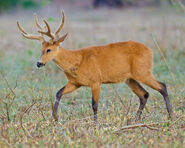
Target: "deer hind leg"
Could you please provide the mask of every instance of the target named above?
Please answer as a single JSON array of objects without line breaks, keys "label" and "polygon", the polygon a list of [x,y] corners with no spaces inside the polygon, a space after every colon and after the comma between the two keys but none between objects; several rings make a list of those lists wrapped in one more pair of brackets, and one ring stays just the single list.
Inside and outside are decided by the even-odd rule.
[{"label": "deer hind leg", "polygon": [[128,79],[126,82],[126,83],[131,89],[139,98],[140,102],[139,108],[136,114],[136,118],[135,116],[136,121],[141,119],[142,112],[146,104],[147,100],[149,96],[149,94],[136,80],[132,79]]},{"label": "deer hind leg", "polygon": [[97,122],[97,118],[98,104],[100,93],[100,84],[99,83],[95,83],[97,84],[93,84],[91,87],[92,95],[92,107],[94,114],[94,121]]},{"label": "deer hind leg", "polygon": [[61,98],[63,96],[61,95],[67,94],[79,88],[80,87],[70,83],[67,83],[64,87],[59,90],[56,95],[56,100],[54,106],[54,112],[52,114],[56,121],[57,119],[58,121],[58,115],[57,114],[58,110],[58,106]]},{"label": "deer hind leg", "polygon": [[149,76],[148,74],[147,78],[146,78],[142,80],[137,80],[139,81],[158,91],[163,97],[166,104],[166,107],[170,118],[172,118],[173,114],[172,107],[170,103],[170,98],[169,100],[167,89],[166,84],[163,83],[156,80],[153,75],[151,75]]}]

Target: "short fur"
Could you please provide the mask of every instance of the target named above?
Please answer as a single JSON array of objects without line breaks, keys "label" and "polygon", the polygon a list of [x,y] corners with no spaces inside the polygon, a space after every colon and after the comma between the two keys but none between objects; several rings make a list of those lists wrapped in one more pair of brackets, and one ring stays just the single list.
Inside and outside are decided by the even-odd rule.
[{"label": "short fur", "polygon": [[[93,108],[95,115],[95,121],[97,118],[97,111],[100,89],[100,84],[114,83],[125,82],[131,89],[140,99],[140,106],[138,111],[136,115],[136,119],[140,119],[143,110],[147,101],[149,94],[139,83],[140,82],[147,85],[152,88],[160,92],[163,96],[166,102],[168,111],[170,116],[172,115],[172,111],[168,96],[164,96],[168,93],[163,93],[166,89],[163,83],[156,81],[156,80],[152,73],[153,58],[152,51],[144,45],[138,42],[132,41],[123,42],[113,43],[107,45],[101,46],[96,46],[84,48],[77,50],[67,50],[54,44],[46,43],[43,44],[43,53],[42,57],[41,62],[45,64],[52,59],[64,72],[68,80],[68,82],[60,96],[71,92],[82,86],[87,86],[91,87],[93,99]],[[49,54],[45,53],[47,49],[51,49],[53,51]],[[57,113],[57,107],[55,111]]]},{"label": "short fur", "polygon": [[[58,120],[57,112],[60,99],[61,99],[62,95],[69,93],[77,89],[82,86],[87,86],[91,88],[92,94],[92,106],[94,113],[94,118],[96,122],[97,118],[98,102],[100,94],[100,84],[114,83],[125,82],[131,89],[140,99],[140,103],[139,108],[136,115],[136,120],[140,119],[143,110],[146,104],[149,94],[139,83],[140,82],[147,85],[161,93],[166,103],[167,110],[171,118],[172,114],[172,110],[170,102],[165,84],[156,80],[152,73],[152,69],[153,59],[152,51],[144,45],[138,42],[132,41],[113,43],[106,45],[102,46],[98,46],[88,47],[82,49],[76,50],[66,50],[60,46],[60,42],[64,41],[67,35],[67,34],[59,38],[58,34],[61,31],[64,24],[64,13],[65,12],[61,11],[63,16],[62,21],[59,27],[56,32],[52,34],[48,23],[45,19],[44,22],[47,28],[47,32],[43,32],[44,28],[39,25],[38,20],[36,15],[34,15],[36,25],[41,36],[29,34],[20,26],[19,22],[17,22],[18,29],[19,29],[23,36],[29,39],[40,40],[42,43],[42,52],[41,61],[37,63],[38,68],[44,65],[49,61],[53,60],[64,72],[68,80],[67,84],[57,92],[56,99],[54,107],[53,115],[56,120]],[[43,34],[52,38],[49,42],[45,41]]]}]

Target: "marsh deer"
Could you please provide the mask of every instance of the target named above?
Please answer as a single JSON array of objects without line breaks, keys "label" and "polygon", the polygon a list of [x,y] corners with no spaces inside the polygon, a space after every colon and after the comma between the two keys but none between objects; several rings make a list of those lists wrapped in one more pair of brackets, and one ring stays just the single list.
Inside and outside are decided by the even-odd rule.
[{"label": "marsh deer", "polygon": [[[17,21],[17,25],[23,36],[29,39],[40,40],[42,43],[42,51],[41,60],[37,63],[37,67],[41,67],[45,65],[48,61],[52,60],[63,70],[68,82],[65,86],[58,91],[56,95],[56,100],[53,109],[53,115],[56,120],[58,120],[57,112],[60,99],[63,95],[74,91],[82,86],[86,86],[91,88],[92,94],[92,107],[94,114],[94,120],[97,121],[98,102],[100,94],[100,88],[101,84],[116,83],[125,82],[131,89],[139,98],[140,102],[139,108],[136,114],[136,120],[140,120],[142,112],[146,104],[149,94],[140,84],[140,82],[158,91],[163,97],[166,104],[167,110],[170,118],[172,115],[172,109],[165,84],[156,80],[152,73],[153,61],[153,55],[151,50],[144,45],[138,42],[132,41],[121,42],[113,43],[107,45],[99,46],[88,47],[77,50],[67,50],[60,46],[60,43],[64,41],[67,35],[67,33],[59,38],[59,34],[62,29],[64,25],[64,20],[65,18],[63,10],[62,13],[62,21],[55,33],[51,33],[50,27],[47,21],[44,19],[45,27],[41,27],[35,14],[34,16],[39,35],[32,35],[24,31],[24,30]],[[45,35],[52,39],[47,42],[44,38],[44,34]],[[47,31],[45,32],[46,27]]]}]

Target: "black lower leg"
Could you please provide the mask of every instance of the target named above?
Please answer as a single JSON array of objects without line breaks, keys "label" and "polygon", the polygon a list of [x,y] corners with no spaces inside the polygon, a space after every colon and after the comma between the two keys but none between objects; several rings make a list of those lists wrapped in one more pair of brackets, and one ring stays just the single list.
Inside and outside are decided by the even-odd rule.
[{"label": "black lower leg", "polygon": [[160,92],[163,97],[165,101],[167,110],[170,118],[171,117],[172,117],[173,112],[172,109],[168,95],[167,89],[165,84],[161,82],[159,82],[163,87],[160,91]]},{"label": "black lower leg", "polygon": [[147,100],[149,96],[149,95],[148,91],[144,96],[139,97],[140,101],[140,102],[139,108],[136,114],[136,120],[140,120],[141,118],[142,112],[146,104]]},{"label": "black lower leg", "polygon": [[94,121],[97,122],[97,112],[98,106],[98,102],[95,101],[93,97],[92,98],[92,107],[94,114]]},{"label": "black lower leg", "polygon": [[56,100],[54,106],[54,112],[52,114],[53,116],[59,118],[57,117],[58,107],[59,103],[62,96],[62,93],[65,87],[65,86],[59,90],[56,95]]}]

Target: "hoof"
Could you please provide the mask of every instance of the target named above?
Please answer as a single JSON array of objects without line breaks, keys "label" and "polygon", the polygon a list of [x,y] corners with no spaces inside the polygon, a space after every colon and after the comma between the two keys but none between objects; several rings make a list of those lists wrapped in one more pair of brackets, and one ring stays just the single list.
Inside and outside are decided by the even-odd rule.
[{"label": "hoof", "polygon": [[135,122],[141,121],[141,115],[136,115],[135,118]]},{"label": "hoof", "polygon": [[56,122],[57,120],[58,122],[58,118],[59,118],[57,114],[58,113],[52,113],[52,115]]},{"label": "hoof", "polygon": [[138,111],[136,114],[135,119],[136,122],[141,120],[141,112]]},{"label": "hoof", "polygon": [[94,125],[96,125],[98,124],[97,118],[94,118],[94,123],[93,121]]},{"label": "hoof", "polygon": [[175,114],[173,113],[172,112],[169,116],[169,120],[170,120],[174,121],[176,118]]}]

